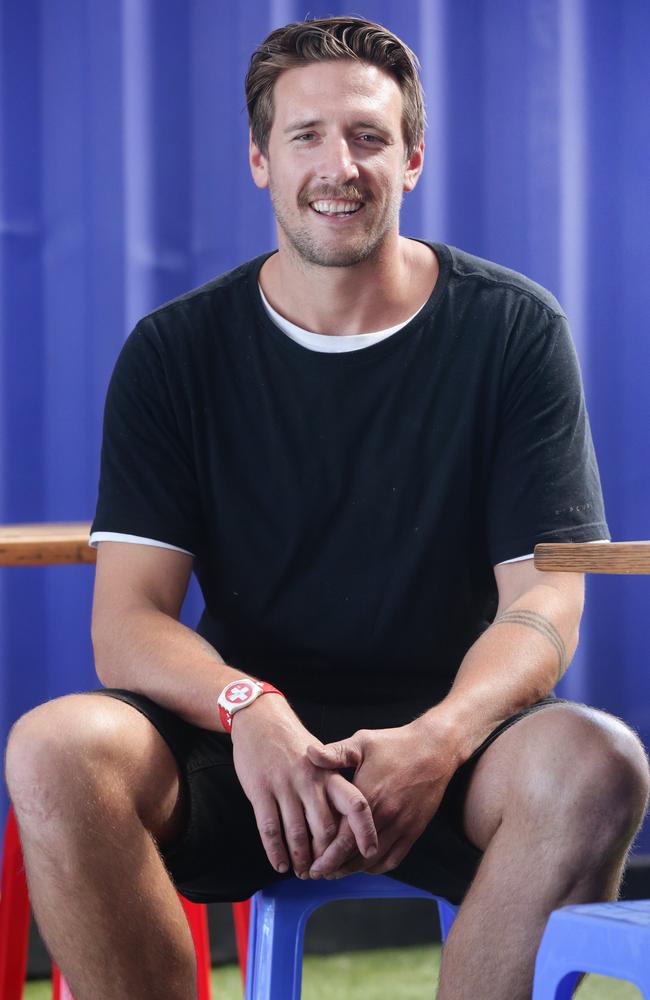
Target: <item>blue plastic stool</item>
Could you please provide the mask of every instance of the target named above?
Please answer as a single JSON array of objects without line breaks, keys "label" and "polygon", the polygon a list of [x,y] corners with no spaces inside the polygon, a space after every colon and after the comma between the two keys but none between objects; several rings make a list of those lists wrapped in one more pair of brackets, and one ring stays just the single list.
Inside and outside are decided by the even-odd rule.
[{"label": "blue plastic stool", "polygon": [[438,905],[442,939],[445,940],[456,913],[457,908],[444,899],[386,876],[359,873],[335,880],[301,881],[294,877],[255,894],[251,901],[246,988],[246,1000],[300,1000],[301,991],[303,946],[305,925],[311,913],[320,906],[333,900],[384,897],[402,898],[409,897],[435,899]]},{"label": "blue plastic stool", "polygon": [[588,972],[628,980],[638,987],[645,998],[650,998],[650,900],[588,904],[564,907],[551,914],[538,951],[535,969],[533,1000],[569,1000],[581,972]]}]

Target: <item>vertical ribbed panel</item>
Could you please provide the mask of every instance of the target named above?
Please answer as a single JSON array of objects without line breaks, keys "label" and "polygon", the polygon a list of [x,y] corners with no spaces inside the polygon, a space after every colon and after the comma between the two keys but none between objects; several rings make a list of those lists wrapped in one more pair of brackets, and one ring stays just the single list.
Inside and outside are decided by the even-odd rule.
[{"label": "vertical ribbed panel", "polygon": [[[4,4],[0,8],[0,345],[0,455],[3,464],[0,473],[1,518],[9,520],[14,512],[25,520],[42,518],[45,507],[45,415],[43,262],[46,251],[42,187],[43,151],[42,127],[43,43],[38,2],[28,0],[24,5]],[[12,578],[0,569],[0,740],[13,720],[47,691],[45,659],[48,637],[45,619],[45,575],[29,570]],[[4,807],[0,819],[4,823]]]},{"label": "vertical ribbed panel", "polygon": [[[250,53],[271,28],[306,15],[298,0],[253,0],[245,5],[197,0],[128,0],[124,2],[0,0],[0,521],[91,518],[95,499],[103,401],[108,377],[121,344],[138,317],[160,303],[275,244],[269,197],[250,182],[243,80]],[[645,0],[410,0],[368,0],[362,11],[402,35],[420,56],[429,114],[425,173],[417,189],[404,199],[403,232],[444,240],[526,272],[557,293],[569,313],[582,363],[612,532],[619,539],[650,536],[650,279],[650,111],[650,7]],[[0,570],[0,739],[18,714],[44,698],[94,684],[88,633],[92,572],[86,567],[44,570]],[[614,711],[650,736],[650,630],[647,624],[650,578],[590,579],[582,647],[562,691]],[[349,4],[332,3],[311,13],[346,13]],[[185,620],[195,620],[200,602],[193,591]]]},{"label": "vertical ribbed panel", "polygon": [[[613,536],[621,538],[648,538],[650,534],[650,341],[647,334],[650,309],[650,81],[648,62],[650,35],[650,5],[630,1],[617,5],[603,4],[600,18],[594,23],[591,5],[586,2],[584,19],[586,156],[583,186],[586,193],[584,266],[585,274],[586,377],[589,387],[594,435],[598,444],[608,515]],[[591,657],[587,697],[636,723],[648,744],[650,737],[650,675],[647,668],[650,657],[650,577],[592,581],[588,622]],[[650,850],[650,835],[642,842]]]}]

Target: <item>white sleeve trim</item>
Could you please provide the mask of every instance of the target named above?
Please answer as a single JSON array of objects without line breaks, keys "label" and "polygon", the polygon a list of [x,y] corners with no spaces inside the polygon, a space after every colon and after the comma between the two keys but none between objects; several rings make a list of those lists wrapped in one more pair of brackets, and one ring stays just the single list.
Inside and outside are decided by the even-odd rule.
[{"label": "white sleeve trim", "polygon": [[[507,560],[502,561],[495,565],[502,565],[516,562],[534,558],[534,553],[530,553],[525,555]],[[594,540],[590,540],[585,544],[594,544],[599,543],[610,542],[610,539],[596,539]]]},{"label": "white sleeve trim", "polygon": [[102,541],[116,541],[135,544],[142,544],[181,552],[194,557],[194,553],[184,549],[162,541],[134,535],[114,532],[101,531],[97,531],[90,534],[89,545],[94,548]]}]

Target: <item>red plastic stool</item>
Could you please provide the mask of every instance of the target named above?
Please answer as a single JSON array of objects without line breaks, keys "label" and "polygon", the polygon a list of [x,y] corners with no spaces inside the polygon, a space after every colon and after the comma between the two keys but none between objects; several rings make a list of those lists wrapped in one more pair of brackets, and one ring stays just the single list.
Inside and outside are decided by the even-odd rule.
[{"label": "red plastic stool", "polygon": [[5,830],[2,858],[2,871],[0,887],[0,996],[5,1000],[21,1000],[26,970],[30,910],[21,849],[15,817],[10,809]]},{"label": "red plastic stool", "polygon": [[[0,999],[5,1000],[21,1000],[26,975],[30,909],[21,848],[14,813],[10,807],[4,835],[0,889]],[[198,1000],[211,1000],[211,967],[206,904],[192,903],[179,894],[194,942],[197,960]],[[238,953],[243,974],[245,977],[248,934],[248,918],[250,903],[246,902],[233,904]],[[53,963],[53,1000],[75,1000],[57,967]]]}]

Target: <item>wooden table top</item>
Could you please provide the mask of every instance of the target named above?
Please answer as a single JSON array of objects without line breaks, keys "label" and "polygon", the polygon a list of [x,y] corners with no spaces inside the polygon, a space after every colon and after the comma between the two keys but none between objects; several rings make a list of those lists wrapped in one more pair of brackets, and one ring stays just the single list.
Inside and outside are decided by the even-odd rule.
[{"label": "wooden table top", "polygon": [[554,543],[547,543],[535,545],[534,556],[535,567],[542,571],[564,571],[615,574],[650,574],[650,541],[627,541],[622,542]]},{"label": "wooden table top", "polygon": [[64,522],[59,523],[21,524],[0,525],[0,566],[38,566],[82,563],[91,564],[96,562],[96,550],[88,546],[90,522]]},{"label": "wooden table top", "polygon": [[[96,550],[88,546],[90,522],[51,523],[0,525],[0,566],[30,566],[83,563],[91,564],[96,562]],[[555,543],[537,544],[534,554],[535,567],[543,571],[564,571],[618,574],[650,574],[650,541],[630,541],[626,542]]]}]

